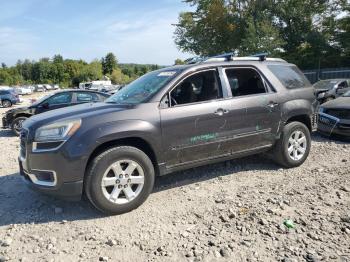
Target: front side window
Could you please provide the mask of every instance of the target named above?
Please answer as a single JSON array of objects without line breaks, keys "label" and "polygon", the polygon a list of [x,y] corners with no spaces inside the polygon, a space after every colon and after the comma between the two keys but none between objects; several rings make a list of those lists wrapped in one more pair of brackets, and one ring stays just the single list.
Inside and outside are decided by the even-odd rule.
[{"label": "front side window", "polygon": [[182,71],[179,69],[167,69],[169,70],[154,71],[146,74],[134,81],[129,84],[123,88],[115,94],[106,100],[107,103],[126,104],[138,104],[143,103],[147,101],[152,97],[167,84],[178,75]]},{"label": "front side window", "polygon": [[217,99],[222,98],[222,92],[220,84],[218,75],[216,70],[210,70],[208,71],[202,72],[192,75],[185,79],[170,92],[170,98],[172,106],[176,105],[180,105],[199,102],[208,101]]},{"label": "front side window", "polygon": [[269,65],[267,66],[270,70],[280,81],[286,88],[291,89],[303,88],[304,87],[311,86],[310,82],[307,79],[304,75],[296,66],[292,65]]},{"label": "front side window", "polygon": [[60,93],[53,96],[47,99],[46,102],[47,103],[50,105],[52,105],[67,104],[71,102],[72,94],[73,93],[67,92],[65,93]]},{"label": "front side window", "polygon": [[338,87],[341,88],[347,88],[348,86],[346,81],[342,81],[344,82],[339,83]]},{"label": "front side window", "polygon": [[234,69],[226,69],[225,71],[230,87],[233,97],[237,97],[242,96],[266,93],[266,89],[264,83],[256,70],[249,68],[238,68]]}]

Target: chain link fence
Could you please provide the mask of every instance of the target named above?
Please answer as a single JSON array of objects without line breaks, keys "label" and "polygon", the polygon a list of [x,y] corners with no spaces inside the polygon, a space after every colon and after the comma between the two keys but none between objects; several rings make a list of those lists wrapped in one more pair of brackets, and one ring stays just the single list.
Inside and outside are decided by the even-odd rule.
[{"label": "chain link fence", "polygon": [[307,77],[312,84],[320,80],[328,79],[343,78],[349,78],[350,80],[350,67],[345,67],[343,68],[326,68],[318,70],[319,69],[309,70],[303,70],[304,75]]}]

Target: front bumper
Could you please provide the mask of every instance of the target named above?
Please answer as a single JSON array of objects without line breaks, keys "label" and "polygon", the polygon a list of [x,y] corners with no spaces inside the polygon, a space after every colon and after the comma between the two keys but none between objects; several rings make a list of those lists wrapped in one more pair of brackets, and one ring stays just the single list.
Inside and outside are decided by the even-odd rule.
[{"label": "front bumper", "polygon": [[2,128],[9,128],[10,126],[8,122],[6,117],[4,116],[2,119]]},{"label": "front bumper", "polygon": [[80,157],[74,157],[70,156],[68,148],[62,147],[58,150],[39,152],[33,152],[32,143],[28,142],[26,130],[22,129],[20,137],[20,148],[19,165],[20,173],[30,188],[50,195],[69,200],[80,200],[83,189],[83,182],[85,170],[85,161]]},{"label": "front bumper", "polygon": [[340,119],[330,115],[323,113],[319,113],[318,126],[318,130],[321,134],[329,136],[339,136],[341,137],[350,139],[350,121]]}]

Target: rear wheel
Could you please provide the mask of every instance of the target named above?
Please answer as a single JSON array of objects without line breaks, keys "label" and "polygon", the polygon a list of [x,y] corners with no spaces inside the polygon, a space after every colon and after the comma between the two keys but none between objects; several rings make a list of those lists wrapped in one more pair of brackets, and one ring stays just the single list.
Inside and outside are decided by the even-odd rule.
[{"label": "rear wheel", "polygon": [[22,128],[22,123],[28,118],[26,117],[18,117],[14,119],[11,125],[11,128],[14,134],[18,136],[19,136],[20,132]]},{"label": "rear wheel", "polygon": [[147,198],[153,189],[155,174],[153,164],[147,155],[139,149],[128,146],[121,146],[107,150],[96,157],[92,162],[88,170],[84,184],[86,194],[91,203],[99,210],[107,214],[120,214],[128,212],[140,206]]},{"label": "rear wheel", "polygon": [[299,122],[291,122],[286,125],[283,129],[280,139],[276,143],[273,153],[273,157],[274,161],[283,166],[288,168],[300,166],[306,159],[308,157],[311,146],[311,139],[309,130],[303,123]]},{"label": "rear wheel", "polygon": [[2,106],[6,108],[7,108],[12,106],[12,102],[11,101],[6,99],[7,100],[2,100]]}]

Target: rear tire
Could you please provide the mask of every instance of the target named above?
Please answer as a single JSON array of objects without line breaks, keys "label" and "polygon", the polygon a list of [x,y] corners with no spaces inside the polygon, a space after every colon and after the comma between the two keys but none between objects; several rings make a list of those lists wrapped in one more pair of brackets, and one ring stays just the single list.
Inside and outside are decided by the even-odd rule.
[{"label": "rear tire", "polygon": [[136,148],[128,146],[119,146],[103,152],[94,158],[90,164],[85,178],[84,185],[85,192],[89,200],[96,208],[104,213],[111,215],[123,214],[129,212],[138,207],[147,199],[153,188],[155,176],[154,166],[148,156],[142,151]]},{"label": "rear tire", "polygon": [[5,108],[11,107],[12,106],[12,102],[10,100],[4,99],[6,100],[2,100],[2,106]]},{"label": "rear tire", "polygon": [[309,154],[311,146],[311,138],[309,129],[301,122],[291,122],[284,126],[280,139],[276,143],[272,153],[273,153],[273,160],[277,163],[287,168],[297,167],[304,163]]}]

